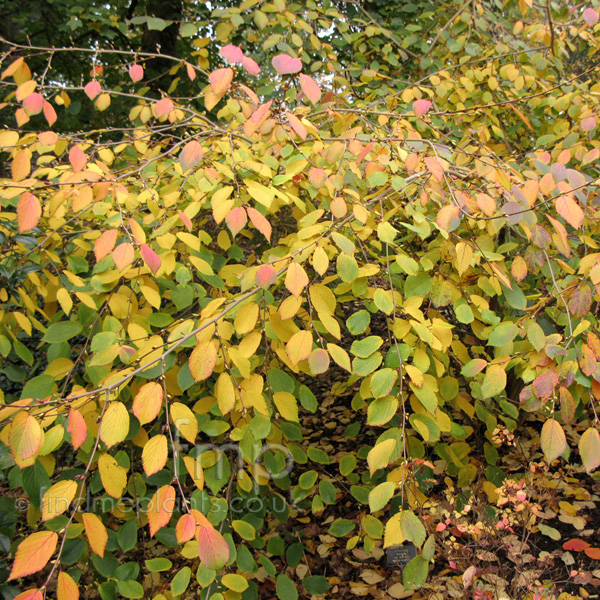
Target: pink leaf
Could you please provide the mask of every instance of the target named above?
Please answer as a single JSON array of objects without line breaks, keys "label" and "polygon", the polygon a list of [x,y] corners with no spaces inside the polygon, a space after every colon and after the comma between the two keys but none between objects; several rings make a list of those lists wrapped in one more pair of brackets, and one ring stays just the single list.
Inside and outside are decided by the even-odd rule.
[{"label": "pink leaf", "polygon": [[234,71],[229,67],[218,69],[210,73],[209,80],[213,93],[218,95],[224,92],[229,88],[233,79]]},{"label": "pink leaf", "polygon": [[595,117],[593,116],[589,116],[591,117],[584,118],[581,122],[580,126],[581,126],[582,131],[588,132],[591,131],[596,128],[597,122]]},{"label": "pink leaf", "polygon": [[185,145],[179,156],[179,161],[184,172],[196,166],[201,160],[203,153],[203,149],[199,142],[195,140],[192,140]]},{"label": "pink leaf", "polygon": [[308,134],[308,133],[305,127],[302,123],[296,116],[289,112],[285,112],[288,119],[289,123],[292,128],[298,135],[302,140],[305,140]]},{"label": "pink leaf", "polygon": [[423,115],[428,112],[432,105],[431,101],[423,99],[419,99],[413,103],[413,108],[414,112],[417,117],[421,117]]},{"label": "pink leaf", "polygon": [[313,78],[309,76],[304,74],[300,74],[299,78],[302,90],[308,99],[314,104],[318,103],[321,97],[321,91],[319,86]]},{"label": "pink leaf", "polygon": [[311,168],[308,174],[309,180],[315,188],[320,188],[326,184],[327,178],[327,174],[325,170],[321,168]]},{"label": "pink leaf", "polygon": [[240,47],[230,44],[228,44],[220,49],[219,53],[228,63],[233,64],[238,64],[243,62],[244,55]]},{"label": "pink leaf", "polygon": [[240,88],[244,91],[249,99],[253,104],[258,105],[259,101],[260,101],[256,93],[249,88],[243,84],[240,84]]},{"label": "pink leaf", "polygon": [[268,264],[264,264],[257,269],[255,279],[258,286],[262,288],[266,288],[273,284],[276,280],[276,270],[272,265]]},{"label": "pink leaf", "polygon": [[42,209],[41,204],[38,198],[29,192],[23,192],[21,195],[17,204],[17,218],[18,228],[20,233],[31,230],[37,226],[42,214]]},{"label": "pink leaf", "polygon": [[214,570],[219,570],[228,562],[230,555],[230,551],[229,546],[223,536],[206,519],[206,524],[200,524],[197,532],[199,557],[202,563],[206,568]]},{"label": "pink leaf", "polygon": [[138,64],[135,64],[130,67],[129,71],[129,75],[133,82],[137,82],[143,79],[144,74],[144,70],[142,66]]},{"label": "pink leaf", "polygon": [[193,227],[192,222],[188,216],[183,212],[180,210],[178,210],[178,214],[181,220],[188,231],[191,231]]},{"label": "pink leaf", "polygon": [[87,156],[79,146],[73,146],[69,152],[69,161],[75,173],[79,172],[83,170],[87,164]]},{"label": "pink leaf", "polygon": [[112,256],[116,266],[120,270],[118,271],[122,271],[127,267],[134,261],[135,256],[134,249],[133,245],[129,242],[124,242],[115,248],[112,253]]},{"label": "pink leaf", "polygon": [[186,67],[186,71],[188,76],[191,81],[194,81],[196,77],[196,72],[193,66],[187,62],[185,63]]},{"label": "pink leaf", "polygon": [[186,514],[181,516],[177,523],[176,528],[176,538],[179,543],[184,543],[192,539],[196,532],[196,521],[191,514]]},{"label": "pink leaf", "polygon": [[43,114],[47,121],[49,126],[51,126],[55,123],[57,119],[57,115],[55,110],[49,101],[45,101],[43,105]]},{"label": "pink leaf", "polygon": [[23,106],[28,116],[36,115],[42,112],[43,107],[44,103],[44,97],[39,92],[35,92],[27,96],[23,101]]},{"label": "pink leaf", "polygon": [[155,103],[155,108],[158,119],[170,113],[174,108],[174,104],[170,98],[164,98]]},{"label": "pink leaf", "polygon": [[302,70],[302,61],[287,54],[279,54],[272,59],[273,66],[277,72],[281,75],[286,74],[291,74],[296,73]]},{"label": "pink leaf", "polygon": [[588,26],[593,27],[599,20],[599,14],[594,8],[590,7],[585,9],[582,16],[585,21],[588,25]]},{"label": "pink leaf", "polygon": [[264,235],[267,240],[270,240],[272,229],[271,225],[268,219],[264,216],[257,210],[251,207],[247,207],[247,212],[254,227],[260,231]]},{"label": "pink leaf", "polygon": [[159,256],[149,247],[145,244],[140,244],[140,251],[142,258],[148,267],[153,273],[155,275],[161,266],[162,262]]},{"label": "pink leaf", "polygon": [[555,204],[557,212],[573,227],[577,230],[583,224],[584,218],[584,213],[577,202],[569,196],[564,195],[555,200]]},{"label": "pink leaf", "polygon": [[243,229],[247,222],[247,214],[245,209],[241,206],[232,209],[226,216],[225,220],[234,237],[238,233]]},{"label": "pink leaf", "polygon": [[89,82],[85,85],[84,90],[86,94],[90,100],[94,100],[101,92],[101,86],[97,79]]},{"label": "pink leaf", "polygon": [[257,76],[261,71],[260,67],[251,57],[244,56],[242,61],[242,65],[250,75]]}]

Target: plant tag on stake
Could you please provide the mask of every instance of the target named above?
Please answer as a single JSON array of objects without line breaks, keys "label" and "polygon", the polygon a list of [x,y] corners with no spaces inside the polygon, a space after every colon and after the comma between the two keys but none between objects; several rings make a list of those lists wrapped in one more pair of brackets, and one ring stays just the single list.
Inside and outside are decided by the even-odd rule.
[{"label": "plant tag on stake", "polygon": [[405,544],[403,545],[391,546],[386,549],[386,567],[405,567],[417,554],[417,549],[415,545],[411,544]]}]

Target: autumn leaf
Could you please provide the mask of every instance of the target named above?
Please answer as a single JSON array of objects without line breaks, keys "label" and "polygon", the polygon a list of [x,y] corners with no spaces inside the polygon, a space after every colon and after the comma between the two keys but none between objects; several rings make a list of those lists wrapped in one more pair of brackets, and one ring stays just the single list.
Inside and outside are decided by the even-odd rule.
[{"label": "autumn leaf", "polygon": [[225,218],[225,221],[231,232],[233,236],[237,235],[245,226],[248,220],[246,210],[241,206],[236,207],[229,211]]},{"label": "autumn leaf", "polygon": [[92,80],[84,86],[84,90],[86,94],[90,100],[94,100],[101,92],[101,87],[100,83],[96,80]]},{"label": "autumn leaf", "polygon": [[63,480],[51,486],[44,494],[42,500],[42,521],[46,521],[51,519],[66,512],[74,498],[77,491],[78,485],[75,480]]},{"label": "autumn leaf", "polygon": [[211,87],[213,93],[219,95],[228,90],[233,79],[234,73],[230,67],[217,69],[209,74],[209,80]]},{"label": "autumn leaf", "polygon": [[163,400],[163,389],[159,382],[148,382],[141,387],[133,400],[132,410],[142,426],[152,421],[159,415]]},{"label": "autumn leaf", "polygon": [[115,248],[112,252],[112,257],[116,267],[121,271],[122,271],[126,268],[133,262],[135,257],[135,253],[133,245],[129,242],[124,242]]},{"label": "autumn leaf", "polygon": [[71,576],[63,570],[58,574],[57,583],[57,600],[78,600],[80,595],[78,585]]},{"label": "autumn leaf", "polygon": [[24,192],[19,198],[17,205],[17,222],[20,234],[35,228],[38,224],[42,214],[42,208],[39,199],[29,192]]},{"label": "autumn leaf", "polygon": [[166,97],[156,102],[154,106],[157,118],[161,118],[169,114],[174,110],[174,103],[170,98]]},{"label": "autumn leaf", "polygon": [[44,531],[31,534],[20,543],[17,549],[13,566],[8,581],[35,573],[43,569],[49,561],[57,547],[58,536],[55,532],[49,531]]},{"label": "autumn leaf", "polygon": [[194,139],[186,144],[179,155],[179,159],[182,169],[184,172],[196,166],[201,161],[203,154],[203,149],[199,142]]},{"label": "autumn leaf", "polygon": [[212,373],[216,364],[217,356],[217,349],[215,345],[210,341],[201,342],[195,347],[190,356],[189,363],[189,368],[192,375],[196,381],[202,381],[208,378]]},{"label": "autumn leaf", "polygon": [[301,88],[304,93],[309,100],[314,104],[318,103],[321,97],[321,90],[319,86],[314,79],[310,76],[301,73],[299,77]]},{"label": "autumn leaf", "polygon": [[224,538],[202,514],[195,511],[197,523],[199,521],[197,530],[198,550],[200,560],[204,567],[214,570],[220,570],[228,562],[230,555],[230,551],[229,546]]},{"label": "autumn leaf", "polygon": [[196,529],[197,526],[196,521],[191,514],[185,514],[180,517],[178,521],[175,529],[176,533],[176,538],[179,544],[189,541],[195,537]]},{"label": "autumn leaf", "polygon": [[116,229],[111,229],[102,233],[96,241],[94,245],[94,252],[96,257],[96,261],[98,262],[111,253],[115,246],[117,238],[118,232]]},{"label": "autumn leaf", "polygon": [[238,64],[243,62],[244,55],[240,47],[230,44],[224,46],[219,50],[219,54],[228,62],[231,64]]},{"label": "autumn leaf", "polygon": [[302,70],[302,61],[287,54],[280,54],[275,56],[272,60],[272,64],[275,69],[280,75],[287,74],[293,74],[298,72]]},{"label": "autumn leaf", "polygon": [[82,519],[87,539],[93,552],[102,558],[103,557],[108,539],[108,533],[100,517],[93,513],[82,513]]},{"label": "autumn leaf", "polygon": [[430,109],[432,105],[431,101],[424,99],[418,99],[413,104],[413,109],[415,116],[420,117],[427,113]]},{"label": "autumn leaf", "polygon": [[574,199],[567,195],[563,195],[556,199],[555,204],[557,212],[573,227],[576,229],[580,228],[584,220],[584,214],[578,203]]},{"label": "autumn leaf", "polygon": [[86,440],[88,431],[86,421],[80,412],[74,408],[69,411],[68,417],[67,428],[71,436],[71,442],[75,450],[78,450],[85,441]]},{"label": "autumn leaf", "polygon": [[108,448],[123,441],[129,432],[130,423],[129,414],[123,402],[113,401],[109,405],[105,412],[100,425],[100,438],[105,443]]},{"label": "autumn leaf", "polygon": [[26,97],[23,101],[23,107],[28,116],[33,116],[38,114],[42,112],[44,104],[44,97],[40,93],[36,92]]},{"label": "autumn leaf", "polygon": [[308,277],[304,269],[299,263],[291,262],[287,270],[285,280],[285,287],[297,298],[308,284]]},{"label": "autumn leaf", "polygon": [[150,247],[145,244],[140,244],[140,253],[144,261],[155,276],[162,264],[162,260]]},{"label": "autumn leaf", "polygon": [[600,434],[597,429],[590,427],[581,435],[579,443],[579,452],[584,466],[587,472],[589,473],[600,466]]},{"label": "autumn leaf", "polygon": [[270,240],[272,231],[272,227],[270,223],[266,217],[262,215],[259,211],[252,207],[247,207],[246,210],[252,224],[264,235],[267,240]]},{"label": "autumn leaf", "polygon": [[567,448],[566,436],[562,425],[554,419],[548,419],[543,425],[541,433],[541,447],[546,457],[547,463],[551,462],[563,454]]},{"label": "autumn leaf", "polygon": [[150,535],[152,538],[157,531],[168,524],[175,509],[175,501],[176,493],[174,488],[170,485],[166,485],[161,487],[155,492],[146,509],[146,513],[148,520]]},{"label": "autumn leaf", "polygon": [[129,75],[131,79],[134,83],[142,80],[144,76],[144,70],[142,66],[143,65],[135,64],[129,68]]},{"label": "autumn leaf", "polygon": [[148,477],[163,469],[166,464],[168,457],[168,447],[166,435],[156,435],[145,443],[142,453],[142,464],[145,472]]},{"label": "autumn leaf", "polygon": [[273,284],[276,280],[277,276],[277,271],[272,265],[266,264],[262,265],[257,269],[255,279],[258,286],[262,288],[266,288]]}]

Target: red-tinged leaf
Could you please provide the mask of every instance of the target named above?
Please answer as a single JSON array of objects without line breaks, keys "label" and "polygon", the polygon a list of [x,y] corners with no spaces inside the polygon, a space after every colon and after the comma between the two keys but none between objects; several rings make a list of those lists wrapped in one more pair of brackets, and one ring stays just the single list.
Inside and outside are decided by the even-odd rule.
[{"label": "red-tinged leaf", "polygon": [[272,100],[268,102],[263,104],[256,109],[252,114],[250,118],[250,121],[259,125],[269,116],[270,112],[270,108],[272,104]]},{"label": "red-tinged leaf", "polygon": [[266,239],[270,241],[272,231],[272,227],[268,219],[264,216],[257,210],[252,207],[248,207],[246,210],[254,227],[264,235]]},{"label": "red-tinged leaf", "polygon": [[39,92],[35,92],[27,96],[23,101],[23,107],[28,116],[32,116],[41,113],[43,108],[44,102],[44,97]]},{"label": "red-tinged leaf", "polygon": [[547,462],[550,463],[554,460],[562,455],[568,447],[564,430],[561,424],[554,419],[548,419],[543,425],[541,433],[541,448],[545,455]]},{"label": "red-tinged leaf", "polygon": [[297,135],[303,140],[305,140],[308,134],[307,130],[300,120],[294,115],[286,110],[286,115],[288,119],[290,125]]},{"label": "red-tinged leaf", "polygon": [[593,351],[587,344],[583,344],[581,348],[581,353],[579,361],[580,366],[582,371],[585,375],[589,377],[596,371],[597,363],[596,357]]},{"label": "red-tinged leaf", "polygon": [[85,441],[88,431],[86,422],[82,414],[77,409],[72,409],[69,411],[67,428],[71,436],[71,442],[75,450],[78,450]]},{"label": "red-tinged leaf", "polygon": [[328,352],[324,349],[314,349],[308,357],[308,364],[310,372],[313,376],[324,373],[328,370],[330,363],[330,358]]},{"label": "red-tinged leaf", "polygon": [[57,583],[57,600],[78,600],[80,595],[78,585],[68,573],[61,571],[58,576]]},{"label": "red-tinged leaf", "polygon": [[318,189],[324,186],[327,180],[327,174],[325,170],[321,168],[314,167],[309,170],[308,176],[309,180],[314,187]]},{"label": "red-tinged leaf", "polygon": [[197,75],[195,70],[193,66],[189,63],[186,62],[185,64],[188,77],[190,81],[194,81]]},{"label": "red-tinged leaf", "polygon": [[229,211],[225,218],[226,223],[232,233],[233,236],[237,235],[237,233],[243,229],[247,223],[248,218],[245,208],[240,206],[241,207],[236,207]]},{"label": "red-tinged leaf", "polygon": [[230,44],[224,46],[219,50],[219,54],[230,64],[239,64],[243,62],[244,55],[240,47]]},{"label": "red-tinged leaf", "polygon": [[180,517],[177,523],[176,528],[176,538],[179,543],[184,543],[189,541],[194,538],[196,531],[197,526],[195,518],[190,514],[185,514]]},{"label": "red-tinged leaf", "polygon": [[588,473],[594,470],[600,466],[600,434],[597,429],[590,427],[581,436],[578,447],[579,451],[584,467]]},{"label": "red-tinged leaf", "polygon": [[38,136],[38,140],[41,145],[46,146],[54,146],[58,140],[58,135],[54,132],[50,131],[41,132]]},{"label": "red-tinged leaf", "polygon": [[179,156],[179,161],[184,172],[196,166],[201,161],[203,154],[203,149],[199,142],[195,140],[192,140],[185,145]]},{"label": "red-tinged leaf", "polygon": [[[43,595],[41,591],[34,589],[30,589],[16,596],[13,600],[43,600]],[[62,600],[59,596],[58,600]]]},{"label": "red-tinged leaf", "polygon": [[112,253],[113,260],[115,264],[119,271],[123,271],[127,267],[134,261],[135,255],[134,248],[132,244],[127,242],[121,244],[114,249]]},{"label": "red-tinged leaf", "polygon": [[497,209],[496,201],[487,194],[483,193],[479,193],[477,196],[477,206],[486,216],[490,217],[494,216]]},{"label": "red-tinged leaf", "polygon": [[190,219],[185,213],[180,210],[178,210],[178,215],[186,228],[188,231],[192,231],[193,227],[192,221]]},{"label": "red-tinged leaf", "polygon": [[302,61],[287,54],[280,54],[275,56],[272,60],[272,64],[275,69],[280,75],[297,73],[302,70]]},{"label": "red-tinged leaf", "polygon": [[32,416],[25,412],[20,412],[13,418],[10,431],[10,447],[13,457],[19,466],[27,462],[26,466],[33,464],[33,460],[40,449],[44,438],[42,429],[38,421]]},{"label": "red-tinged leaf", "polygon": [[17,206],[17,222],[20,233],[31,230],[37,226],[42,214],[42,208],[39,199],[29,192],[24,192],[20,197]]},{"label": "red-tinged leaf", "polygon": [[160,488],[156,491],[146,509],[151,538],[160,529],[168,524],[175,509],[176,493],[174,488],[168,484]]},{"label": "red-tinged leaf", "polygon": [[229,89],[234,75],[233,69],[227,67],[218,69],[210,73],[209,80],[213,93],[219,95]]},{"label": "red-tinged leaf", "polygon": [[303,74],[299,75],[301,89],[309,100],[314,104],[318,103],[321,97],[321,90],[319,86],[315,80],[310,76]]},{"label": "red-tinged leaf", "polygon": [[208,378],[212,373],[216,364],[217,356],[217,350],[215,345],[210,340],[208,341],[200,342],[193,350],[189,360],[189,370],[193,377],[197,381],[202,381]]},{"label": "red-tinged leaf", "polygon": [[[250,88],[243,84],[240,84],[240,87],[244,92],[252,104],[257,105],[259,104],[260,100],[256,93],[250,89]],[[269,101],[269,106],[272,102],[273,101]]]},{"label": "red-tinged leaf", "polygon": [[595,129],[597,125],[597,121],[595,116],[590,116],[585,118],[581,120],[580,126],[582,131],[587,132],[591,131]]},{"label": "red-tinged leaf", "polygon": [[516,256],[513,260],[511,267],[511,273],[514,278],[517,282],[521,282],[527,276],[528,272],[528,267],[526,261],[520,256]]},{"label": "red-tinged leaf", "polygon": [[591,547],[589,548],[584,549],[584,552],[587,556],[593,560],[600,560],[600,548]]},{"label": "red-tinged leaf", "polygon": [[424,161],[429,171],[436,180],[441,182],[444,178],[444,168],[437,158],[429,156],[424,158]]},{"label": "red-tinged leaf", "polygon": [[129,75],[132,81],[137,82],[143,79],[144,75],[144,70],[142,66],[143,65],[135,64],[129,68]]},{"label": "red-tinged leaf", "polygon": [[588,7],[583,11],[582,15],[585,22],[591,27],[595,26],[598,21],[600,17],[599,13],[593,7]]},{"label": "red-tinged leaf", "polygon": [[47,531],[32,533],[20,543],[17,549],[13,566],[8,581],[29,575],[37,572],[43,569],[49,561],[56,549],[58,540],[58,536],[55,532]]},{"label": "red-tinged leaf", "polygon": [[118,232],[115,228],[110,230],[104,231],[94,244],[94,251],[97,263],[112,252],[116,243]]},{"label": "red-tinged leaf", "polygon": [[73,146],[69,152],[69,161],[75,173],[82,171],[87,165],[87,157],[83,150],[78,146]]},{"label": "red-tinged leaf", "polygon": [[96,80],[92,80],[85,85],[84,90],[86,94],[90,100],[94,100],[101,92],[101,87],[100,83]]},{"label": "red-tinged leaf", "polygon": [[371,150],[375,143],[371,142],[368,145],[362,149],[358,155],[356,161],[356,163],[358,166]]},{"label": "red-tinged leaf", "polygon": [[272,285],[276,281],[277,277],[277,271],[272,265],[268,264],[264,264],[257,269],[255,279],[258,286],[264,289]]},{"label": "red-tinged leaf", "polygon": [[173,101],[169,98],[163,98],[155,103],[155,109],[157,117],[160,118],[164,116],[169,114],[174,108]]},{"label": "red-tinged leaf", "polygon": [[285,280],[286,287],[294,296],[299,297],[302,292],[309,282],[308,276],[302,266],[296,262],[292,262],[288,267]]},{"label": "red-tinged leaf", "polygon": [[538,376],[533,382],[532,387],[536,396],[541,399],[547,398],[551,396],[559,380],[558,372],[553,371],[547,371]]},{"label": "red-tinged leaf", "polygon": [[198,547],[199,557],[202,563],[206,568],[214,570],[219,570],[224,567],[230,557],[230,551],[229,546],[223,536],[205,518],[206,524],[200,524],[197,530]]},{"label": "red-tinged leaf", "polygon": [[593,298],[591,288],[587,285],[584,284],[573,291],[569,298],[568,303],[569,309],[573,315],[578,318],[581,318],[588,314],[591,308]]},{"label": "red-tinged leaf", "polygon": [[163,389],[160,383],[154,382],[150,382],[143,385],[135,396],[132,407],[132,411],[142,425],[146,424],[154,420],[159,415],[163,400]]},{"label": "red-tinged leaf", "polygon": [[446,231],[453,231],[460,225],[460,211],[458,207],[454,205],[446,205],[437,213],[436,221],[439,227]]},{"label": "red-tinged leaf", "polygon": [[591,332],[587,334],[587,343],[597,359],[600,359],[600,338],[595,334]]},{"label": "red-tinged leaf", "polygon": [[50,102],[44,100],[43,109],[43,113],[49,126],[51,126],[55,123],[57,119],[57,115],[55,110]]},{"label": "red-tinged leaf", "polygon": [[255,60],[245,55],[242,60],[242,65],[250,75],[256,76],[261,73],[261,68]]},{"label": "red-tinged leaf", "polygon": [[583,224],[584,218],[584,213],[577,202],[569,196],[563,195],[556,199],[555,204],[557,212],[573,227],[577,230]]},{"label": "red-tinged leaf", "polygon": [[430,109],[432,105],[431,101],[423,99],[418,99],[413,104],[413,109],[415,116],[420,117],[427,113]]},{"label": "red-tinged leaf", "polygon": [[590,543],[580,539],[576,538],[567,541],[563,543],[562,548],[567,551],[573,551],[580,552],[590,547]]},{"label": "red-tinged leaf", "polygon": [[93,513],[83,513],[82,519],[88,541],[93,552],[102,558],[103,557],[108,539],[108,534],[107,530],[99,516]]},{"label": "red-tinged leaf", "polygon": [[150,247],[145,244],[140,244],[140,251],[142,258],[148,267],[155,276],[162,264],[162,260],[160,258]]}]

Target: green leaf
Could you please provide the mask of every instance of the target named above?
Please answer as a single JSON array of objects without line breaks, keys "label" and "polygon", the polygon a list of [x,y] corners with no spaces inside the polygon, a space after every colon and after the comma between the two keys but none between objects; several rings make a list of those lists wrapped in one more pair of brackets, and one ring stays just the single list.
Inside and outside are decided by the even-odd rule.
[{"label": "green leaf", "polygon": [[368,408],[368,416],[367,421],[369,425],[376,426],[381,426],[390,421],[395,415],[398,409],[399,401],[397,397],[386,397],[377,399],[371,403]]},{"label": "green leaf", "polygon": [[144,597],[144,590],[141,584],[136,581],[132,580],[126,580],[124,581],[117,581],[117,586],[119,594],[120,594],[126,598],[133,599],[139,599]]},{"label": "green leaf", "polygon": [[506,388],[507,377],[503,366],[493,364],[488,366],[481,388],[482,398],[484,399],[491,398],[501,393]]},{"label": "green leaf", "polygon": [[172,563],[169,559],[162,557],[157,557],[159,558],[149,559],[145,561],[146,568],[151,572],[156,572],[167,571],[172,568]]},{"label": "green leaf", "polygon": [[406,589],[416,589],[424,585],[427,578],[429,569],[427,560],[420,555],[417,555],[407,564],[403,571],[403,584]]},{"label": "green leaf", "polygon": [[232,527],[241,538],[247,541],[253,541],[256,537],[256,531],[254,527],[249,523],[245,521],[241,520],[234,520],[232,523]]},{"label": "green leaf", "polygon": [[383,343],[383,338],[376,336],[369,336],[367,337],[353,342],[350,350],[352,354],[360,358],[366,358],[370,356],[380,348]]},{"label": "green leaf", "polygon": [[27,381],[21,394],[21,398],[45,399],[52,394],[55,386],[55,378],[47,374],[43,374],[38,376],[34,377]]},{"label": "green leaf", "polygon": [[276,580],[276,591],[277,595],[280,600],[297,600],[299,596],[298,591],[294,583],[287,575],[283,574],[278,574]]},{"label": "green leaf", "polygon": [[118,533],[118,541],[119,545],[124,552],[128,552],[134,548],[137,544],[137,522],[133,519],[128,521],[121,526]]},{"label": "green leaf", "polygon": [[502,323],[493,329],[488,338],[488,344],[492,346],[503,346],[513,341],[519,332],[518,327],[513,323]]},{"label": "green leaf", "polygon": [[426,531],[423,525],[417,516],[411,510],[405,510],[401,512],[400,521],[400,525],[402,533],[406,539],[413,542],[416,546],[420,548],[425,540],[426,536]]},{"label": "green leaf", "polygon": [[527,337],[530,342],[534,348],[537,352],[541,352],[545,348],[546,344],[546,336],[542,328],[537,322],[533,321],[529,326],[527,332]]},{"label": "green leaf", "polygon": [[174,596],[178,596],[184,593],[188,587],[190,581],[191,575],[191,569],[186,566],[181,569],[174,577],[171,583],[171,591]]},{"label": "green leaf", "polygon": [[374,303],[378,310],[388,315],[390,315],[394,310],[394,304],[391,296],[391,292],[379,288],[375,291],[373,299]]},{"label": "green leaf", "polygon": [[561,424],[556,419],[548,419],[543,425],[541,433],[541,447],[546,457],[547,463],[551,462],[563,454],[568,448],[565,433]]},{"label": "green leaf", "polygon": [[332,536],[337,537],[343,537],[350,533],[355,527],[355,522],[345,519],[338,519],[333,522],[329,528],[329,532]]},{"label": "green leaf", "polygon": [[369,312],[365,310],[360,310],[349,317],[346,322],[349,332],[353,335],[358,335],[364,333],[367,329],[370,323],[371,317]]},{"label": "green leaf", "polygon": [[309,576],[304,578],[302,582],[305,589],[308,594],[313,595],[323,595],[331,588],[331,584],[325,577],[321,576]]},{"label": "green leaf", "polygon": [[50,343],[62,343],[74,337],[82,332],[82,327],[79,323],[68,321],[64,321],[50,325],[43,336],[43,341]]},{"label": "green leaf", "polygon": [[357,279],[359,274],[359,268],[354,256],[341,252],[338,256],[336,263],[338,276],[346,283],[351,283]]},{"label": "green leaf", "polygon": [[396,482],[385,482],[376,486],[369,494],[369,498],[368,500],[370,509],[372,513],[379,511],[385,507],[393,496],[397,486]]},{"label": "green leaf", "polygon": [[489,364],[486,360],[477,358],[479,359],[473,359],[463,366],[461,370],[462,375],[469,378],[473,377],[484,369]]}]

